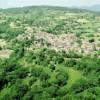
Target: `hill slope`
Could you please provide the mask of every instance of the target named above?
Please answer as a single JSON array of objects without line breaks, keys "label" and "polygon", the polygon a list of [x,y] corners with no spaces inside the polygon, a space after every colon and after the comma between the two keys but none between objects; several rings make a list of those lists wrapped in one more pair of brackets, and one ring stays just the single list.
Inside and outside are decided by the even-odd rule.
[{"label": "hill slope", "polygon": [[100,15],[90,11],[85,10],[75,9],[56,7],[39,7],[33,7],[15,8],[3,10],[0,10],[0,100],[58,100],[99,100],[100,98],[100,40]]}]

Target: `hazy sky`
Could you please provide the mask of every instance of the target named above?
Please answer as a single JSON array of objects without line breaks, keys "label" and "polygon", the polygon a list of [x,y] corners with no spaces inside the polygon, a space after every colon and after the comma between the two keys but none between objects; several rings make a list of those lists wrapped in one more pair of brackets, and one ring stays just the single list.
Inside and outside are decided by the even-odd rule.
[{"label": "hazy sky", "polygon": [[33,5],[51,5],[55,6],[53,5],[58,6],[84,6],[82,5],[86,6],[84,5],[92,6],[90,5],[100,4],[100,0],[0,0],[0,8],[4,8],[15,7],[19,7]]}]

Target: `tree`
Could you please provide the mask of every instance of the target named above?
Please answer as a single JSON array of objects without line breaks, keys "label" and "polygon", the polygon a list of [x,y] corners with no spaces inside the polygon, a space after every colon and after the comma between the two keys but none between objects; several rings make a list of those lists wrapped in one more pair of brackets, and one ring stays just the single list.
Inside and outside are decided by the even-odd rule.
[{"label": "tree", "polygon": [[56,76],[55,84],[57,84],[59,86],[63,86],[67,84],[68,76],[68,74],[63,71],[62,71],[58,72],[58,74]]},{"label": "tree", "polygon": [[45,81],[51,77],[47,74],[48,73],[42,72],[40,76],[41,81],[45,80],[43,81]]},{"label": "tree", "polygon": [[94,39],[90,39],[89,42],[92,43],[96,41]]}]

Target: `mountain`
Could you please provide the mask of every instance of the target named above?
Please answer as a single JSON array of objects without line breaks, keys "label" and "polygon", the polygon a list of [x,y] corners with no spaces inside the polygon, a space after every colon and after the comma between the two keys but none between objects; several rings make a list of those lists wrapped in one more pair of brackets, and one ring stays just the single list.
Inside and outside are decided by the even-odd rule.
[{"label": "mountain", "polygon": [[79,8],[88,10],[95,11],[99,12],[100,10],[100,4],[97,5],[90,6],[86,6],[80,7]]}]

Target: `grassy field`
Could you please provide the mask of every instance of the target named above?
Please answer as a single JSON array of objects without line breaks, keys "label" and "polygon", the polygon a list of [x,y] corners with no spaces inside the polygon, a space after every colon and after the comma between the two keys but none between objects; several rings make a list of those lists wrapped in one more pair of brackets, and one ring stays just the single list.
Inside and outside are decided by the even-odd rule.
[{"label": "grassy field", "polygon": [[67,68],[69,76],[69,79],[67,84],[68,88],[72,86],[77,80],[84,78],[82,74],[83,73],[73,68],[69,67],[70,68]]}]

